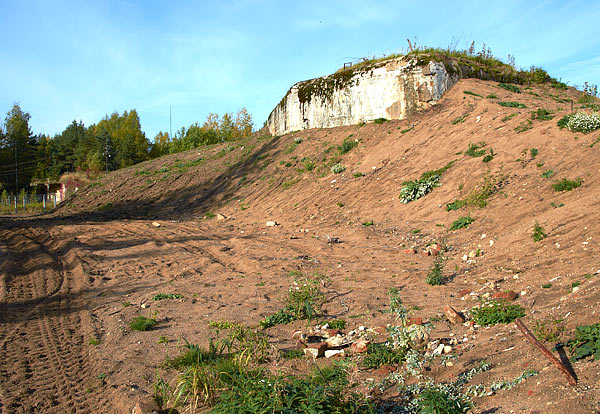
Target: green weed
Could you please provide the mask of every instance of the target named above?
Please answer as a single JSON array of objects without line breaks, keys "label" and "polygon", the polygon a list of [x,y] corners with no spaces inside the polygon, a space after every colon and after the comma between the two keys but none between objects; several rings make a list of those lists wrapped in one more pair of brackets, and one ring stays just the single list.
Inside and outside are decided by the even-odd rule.
[{"label": "green weed", "polygon": [[351,139],[349,136],[348,138],[344,139],[343,143],[339,146],[338,145],[338,150],[341,155],[346,154],[358,145],[358,140]]},{"label": "green weed", "polygon": [[140,331],[147,331],[152,329],[157,323],[158,322],[154,319],[148,318],[143,316],[139,316],[133,320],[129,325],[130,329]]},{"label": "green weed", "polygon": [[174,300],[175,299],[179,299],[183,298],[183,295],[179,294],[167,294],[159,293],[154,296],[153,296],[152,300],[157,301],[168,299]]},{"label": "green weed", "polygon": [[480,149],[486,146],[486,142],[480,142],[476,144],[472,143],[470,143],[468,149],[463,153],[471,157],[480,157],[485,155],[486,151],[485,149]]},{"label": "green weed", "polygon": [[497,86],[504,89],[514,93],[521,93],[521,91],[516,85],[503,83],[499,83]]},{"label": "green weed", "polygon": [[583,179],[579,178],[575,179],[576,180],[571,180],[564,178],[562,180],[555,182],[552,186],[554,190],[558,192],[561,191],[570,191],[581,186],[583,182]]},{"label": "green weed", "polygon": [[462,92],[465,94],[475,96],[483,98],[483,96],[479,94],[466,90]]},{"label": "green weed", "polygon": [[540,175],[542,178],[546,178],[546,179],[550,178],[554,175],[554,171],[550,169],[545,171]]},{"label": "green weed", "polygon": [[456,230],[464,228],[466,228],[475,220],[468,216],[463,216],[454,221],[451,225],[449,229],[450,230]]},{"label": "green weed", "polygon": [[528,107],[524,104],[512,101],[502,101],[500,102],[496,102],[500,105],[504,107],[521,108],[526,108]]},{"label": "green weed", "polygon": [[443,273],[444,263],[444,259],[440,253],[436,258],[435,262],[432,268],[427,275],[426,279],[426,283],[433,286],[438,285],[443,285],[445,278]]},{"label": "green weed", "polygon": [[541,227],[536,221],[536,223],[533,229],[532,236],[534,242],[538,242],[546,238],[548,236],[547,235],[544,231],[543,227]]},{"label": "green weed", "polygon": [[455,163],[452,160],[450,163],[438,170],[427,171],[422,174],[420,179],[415,181],[408,181],[404,182],[399,197],[402,203],[407,203],[416,200],[424,196],[440,185],[440,179],[447,169],[448,169]]},{"label": "green weed", "polygon": [[476,323],[482,326],[490,326],[501,323],[505,324],[513,322],[517,318],[525,316],[524,310],[520,305],[510,304],[503,300],[489,300],[491,301],[484,302],[478,307],[472,308],[470,312],[473,319]]},{"label": "green weed", "polygon": [[588,357],[593,356],[595,361],[600,360],[600,323],[597,324],[578,326],[575,332],[575,338],[567,343],[572,357],[570,358],[572,362]]},{"label": "green weed", "polygon": [[373,119],[373,123],[378,124],[382,124],[388,121],[387,119],[383,118],[378,118],[374,120]]}]

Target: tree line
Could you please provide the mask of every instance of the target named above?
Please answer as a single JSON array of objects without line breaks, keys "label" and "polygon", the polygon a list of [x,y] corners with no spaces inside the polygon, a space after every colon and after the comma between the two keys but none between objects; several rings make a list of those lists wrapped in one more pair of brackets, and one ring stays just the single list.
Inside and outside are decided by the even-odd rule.
[{"label": "tree line", "polygon": [[63,174],[78,171],[86,171],[94,175],[130,166],[149,159],[206,145],[232,140],[250,135],[254,127],[250,113],[243,107],[234,118],[233,113],[227,113],[221,116],[210,113],[202,126],[195,122],[187,128],[183,127],[171,137],[165,132],[158,132],[152,144],[147,138],[141,127],[139,116],[135,109],[105,116],[100,122],[86,127],[81,121],[73,121],[61,133],[51,137],[45,134],[33,134],[29,125],[30,115],[15,103],[0,126],[0,187],[9,192],[16,193],[30,185],[33,180],[58,180]]}]

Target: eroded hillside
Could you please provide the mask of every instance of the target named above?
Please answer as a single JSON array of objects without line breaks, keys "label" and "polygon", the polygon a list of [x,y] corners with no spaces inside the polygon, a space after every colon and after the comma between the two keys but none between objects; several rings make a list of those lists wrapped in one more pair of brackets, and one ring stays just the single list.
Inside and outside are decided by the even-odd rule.
[{"label": "eroded hillside", "polygon": [[[63,342],[77,349],[83,367],[67,396],[54,404],[21,384],[28,378],[31,389],[58,390],[31,370],[37,357],[28,358],[15,373],[5,364],[0,376],[0,408],[8,412],[40,407],[51,413],[78,403],[76,412],[97,412],[98,404],[118,412],[152,396],[157,373],[168,382],[178,374],[164,365],[165,356],[178,356],[183,339],[206,347],[215,333],[208,323],[230,321],[253,327],[280,310],[293,281],[317,278],[326,300],[315,323],[341,319],[346,322],[345,333],[361,326],[374,329],[372,343],[386,342],[385,326],[398,323],[390,312],[389,290],[394,288],[414,319],[431,328],[425,344],[450,345],[449,356],[428,362],[420,374],[448,384],[485,361],[490,367],[473,375],[468,384],[478,389],[473,412],[585,413],[600,409],[599,365],[590,357],[571,364],[579,383],[574,388],[522,335],[512,322],[485,327],[472,323],[471,309],[483,300],[503,292],[516,292],[513,303],[523,308],[525,325],[546,327],[558,335],[545,344],[548,348],[573,338],[576,326],[598,323],[600,267],[597,239],[600,229],[598,165],[599,133],[579,134],[556,126],[561,117],[578,109],[579,92],[542,86],[520,87],[519,94],[482,79],[460,80],[433,108],[403,121],[385,121],[332,129],[308,130],[277,137],[256,137],[164,157],[109,174],[80,191],[50,215],[16,221],[2,220],[2,252],[4,256],[2,346],[7,355],[17,355],[22,344],[13,337],[38,329],[38,321],[52,320],[45,330],[61,329]],[[284,359],[276,349],[289,351],[297,346],[294,330],[307,330],[307,322],[298,320],[258,330],[268,336],[269,356],[261,364],[271,372],[298,373],[331,364],[327,358]],[[368,370],[361,363],[362,354],[346,352],[344,358],[357,364],[350,378],[364,385],[358,389],[391,406],[404,404],[393,373],[404,373],[405,364]],[[399,196],[406,182],[437,172],[437,187],[418,199],[404,204]],[[68,351],[59,343],[39,352],[56,356],[49,369],[60,370]],[[157,320],[156,327],[144,333],[130,329],[129,322],[139,315]],[[448,304],[468,318],[465,324],[452,324],[443,312]],[[35,320],[13,320],[24,308],[24,299],[36,307]],[[443,284],[433,286],[425,281],[438,262]],[[557,191],[552,186],[564,178],[580,185],[568,191]],[[41,265],[30,260],[50,262],[43,284],[37,282]],[[159,293],[177,295],[163,300],[151,300]],[[441,249],[439,255],[424,254],[434,246]],[[26,276],[32,283],[13,284]],[[407,383],[419,382],[405,373]]]}]

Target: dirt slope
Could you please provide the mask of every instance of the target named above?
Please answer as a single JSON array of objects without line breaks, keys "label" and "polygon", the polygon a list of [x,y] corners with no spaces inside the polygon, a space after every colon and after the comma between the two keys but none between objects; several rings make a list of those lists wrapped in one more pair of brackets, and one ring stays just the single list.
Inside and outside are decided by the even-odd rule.
[{"label": "dirt slope", "polygon": [[[596,239],[600,229],[598,165],[600,145],[591,147],[599,134],[577,134],[557,128],[556,121],[572,110],[567,98],[577,99],[577,92],[535,86],[518,94],[481,80],[462,80],[434,108],[406,120],[322,130],[303,131],[280,137],[254,138],[172,155],[114,172],[79,192],[50,215],[18,220],[4,219],[0,222],[2,266],[0,349],[0,412],[124,412],[151,394],[155,371],[167,354],[175,355],[179,338],[207,344],[209,320],[233,320],[251,325],[280,309],[282,295],[291,285],[290,270],[327,275],[327,316],[346,319],[350,325],[383,326],[393,321],[386,309],[388,288],[399,287],[406,304],[414,308],[414,316],[436,321],[447,303],[464,312],[478,303],[476,295],[514,290],[526,312],[525,323],[532,327],[536,320],[564,319],[566,340],[578,325],[599,323],[600,259]],[[432,373],[438,380],[450,380],[482,358],[492,363],[493,369],[473,379],[484,384],[516,378],[528,367],[540,373],[511,389],[477,399],[475,412],[590,413],[600,409],[599,364],[588,359],[573,365],[580,384],[573,389],[523,338],[513,324],[475,329],[440,320],[431,335],[435,338],[468,338],[458,349],[459,361],[452,367],[435,367]],[[441,168],[453,161],[436,190],[406,205],[398,197],[404,181],[418,179],[423,172]],[[428,286],[424,280],[435,259],[420,253],[433,241],[447,244],[445,273],[450,279],[444,286]],[[446,204],[466,197],[488,177],[496,185],[484,208],[466,207],[447,213]],[[273,344],[281,349],[294,346],[289,334],[305,324],[298,322],[268,329]],[[133,332],[126,325],[139,314],[158,317],[159,328],[150,332]],[[486,156],[493,149],[494,158],[488,163],[465,154],[470,144],[485,142]],[[569,192],[554,192],[551,183],[563,178],[584,180],[582,186]],[[310,368],[310,361],[275,362],[279,369],[294,371]],[[528,120],[539,107],[556,112],[553,121]],[[468,215],[475,220],[466,228],[450,232],[451,222]],[[160,292],[182,294],[184,299],[154,302],[150,298]],[[337,149],[345,139],[358,140],[357,147],[342,155]],[[535,243],[531,235],[536,222],[548,237]],[[528,108],[502,107],[499,101],[518,101]],[[329,167],[341,161],[346,171],[334,175]],[[479,250],[479,255],[467,261],[462,256]],[[555,174],[548,179],[540,175],[550,169]],[[266,228],[267,219],[280,225]],[[461,297],[464,288],[475,294]],[[343,243],[327,243],[333,236]],[[225,220],[209,217],[219,212]],[[169,342],[157,343],[163,335]],[[572,283],[580,283],[574,294]]]}]

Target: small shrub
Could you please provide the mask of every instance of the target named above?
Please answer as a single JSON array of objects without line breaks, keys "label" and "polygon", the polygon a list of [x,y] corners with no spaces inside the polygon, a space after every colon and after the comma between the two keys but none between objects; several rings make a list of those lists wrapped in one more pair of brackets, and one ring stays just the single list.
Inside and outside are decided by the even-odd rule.
[{"label": "small shrub", "polygon": [[388,343],[371,343],[367,345],[367,351],[362,361],[362,365],[366,368],[378,368],[384,365],[399,365],[404,361],[406,353],[405,349],[394,349],[392,345]]},{"label": "small shrub", "polygon": [[491,153],[485,156],[482,160],[484,163],[488,163],[492,161],[494,157],[493,151],[491,151]]},{"label": "small shrub", "polygon": [[373,226],[373,224],[374,224],[372,220],[368,221],[366,221],[362,223],[362,226],[365,227]]},{"label": "small shrub", "polygon": [[426,279],[426,283],[432,286],[438,285],[442,285],[445,279],[443,272],[444,265],[442,257],[440,253],[436,258],[435,262],[432,268],[429,272]]},{"label": "small shrub", "polygon": [[353,177],[356,178],[360,178],[364,176],[365,176],[365,174],[361,172],[357,172],[353,174]]},{"label": "small shrub", "polygon": [[544,283],[546,284],[542,284],[541,287],[542,288],[547,289],[552,287],[553,286],[552,283]]},{"label": "small shrub", "polygon": [[486,142],[480,142],[476,144],[472,143],[470,144],[468,149],[463,153],[471,157],[480,157],[485,155],[486,151],[485,149],[480,149],[486,146]]},{"label": "small shrub", "polygon": [[534,242],[538,242],[546,238],[548,236],[547,235],[544,231],[543,227],[541,227],[536,221],[536,223],[533,229],[532,236]]},{"label": "small shrub", "polygon": [[349,137],[345,139],[344,139],[343,143],[339,146],[338,145],[338,150],[341,155],[346,154],[358,145],[358,141],[354,140]]},{"label": "small shrub", "polygon": [[158,322],[154,319],[148,318],[143,316],[139,316],[133,320],[129,325],[130,329],[140,331],[147,331],[152,329],[157,323]]},{"label": "small shrub", "polygon": [[456,200],[453,202],[446,204],[446,211],[452,211],[457,210],[461,208],[467,204],[464,202],[466,201],[458,199],[460,200]]},{"label": "small shrub", "polygon": [[100,344],[100,342],[97,338],[93,337],[90,337],[88,343],[89,345],[96,346]]},{"label": "small shrub", "polygon": [[570,116],[567,123],[567,128],[573,132],[577,132],[588,133],[600,128],[600,113],[592,113],[578,112]]},{"label": "small shrub", "polygon": [[531,119],[536,120],[536,119],[542,121],[548,120],[552,120],[554,117],[553,112],[549,110],[547,110],[543,108],[539,108],[535,111],[531,112]]},{"label": "small shrub", "polygon": [[301,161],[307,171],[313,171],[316,166],[315,162],[313,161],[309,158],[306,157],[301,160]]},{"label": "small shrub", "polygon": [[498,96],[495,94],[490,94],[485,97],[488,99],[498,99]]},{"label": "small shrub", "polygon": [[216,217],[216,214],[215,214],[211,212],[207,212],[204,214],[204,218],[207,219],[211,219]]},{"label": "small shrub", "polygon": [[593,355],[594,360],[600,360],[600,323],[596,323],[598,324],[578,326],[575,332],[575,338],[567,343],[570,350],[571,357],[571,361],[576,361]]},{"label": "small shrub", "polygon": [[520,133],[524,132],[533,128],[533,126],[531,120],[528,119],[526,120],[518,125],[518,126],[514,128],[515,132]]},{"label": "small shrub", "polygon": [[283,350],[279,349],[279,354],[282,359],[289,360],[297,359],[301,358],[305,355],[304,354],[303,350],[293,348],[295,349]]},{"label": "small shrub", "polygon": [[530,148],[530,153],[531,159],[535,159],[537,156],[539,152],[538,149],[534,148],[532,148],[531,150]]},{"label": "small shrub", "polygon": [[179,299],[183,298],[183,295],[179,294],[167,294],[159,293],[152,297],[153,301],[158,301],[166,299],[171,299],[171,300],[175,299]]},{"label": "small shrub", "polygon": [[452,161],[445,166],[438,170],[428,171],[424,172],[419,180],[413,181],[408,181],[404,182],[399,197],[402,203],[407,203],[418,199],[424,196],[436,188],[440,186],[440,179],[447,169],[448,169],[453,165],[454,161]]},{"label": "small shrub", "polygon": [[490,326],[501,323],[505,324],[513,322],[517,318],[523,317],[525,314],[523,309],[520,305],[510,304],[503,300],[492,300],[483,303],[478,307],[471,309],[471,316],[476,323],[482,326]]},{"label": "small shrub", "polygon": [[453,125],[455,125],[459,123],[464,122],[468,114],[464,114],[452,120],[451,123]]},{"label": "small shrub", "polygon": [[338,162],[331,167],[331,172],[337,174],[342,173],[344,170],[345,172],[345,167],[340,163]]},{"label": "small shrub", "polygon": [[506,116],[501,119],[502,122],[506,122],[513,118],[517,116],[517,113],[513,113],[511,114],[510,114]]},{"label": "small shrub", "polygon": [[464,216],[459,218],[453,222],[449,229],[452,230],[456,230],[464,228],[466,228],[475,220],[468,216]]},{"label": "small shrub", "polygon": [[471,91],[466,90],[462,92],[465,94],[475,96],[483,98],[483,96],[479,94],[475,93]]},{"label": "small shrub", "polygon": [[583,182],[582,178],[578,178],[574,180],[571,180],[564,178],[562,180],[558,181],[553,184],[553,189],[556,191],[570,191],[581,186]]},{"label": "small shrub", "polygon": [[499,83],[497,86],[504,89],[514,93],[521,93],[521,91],[517,86],[510,84],[503,83]]},{"label": "small shrub", "polygon": [[433,386],[426,389],[422,392],[418,401],[418,414],[465,414],[469,412],[472,406],[468,399],[453,394],[448,391]]},{"label": "small shrub", "polygon": [[550,178],[554,175],[554,171],[552,170],[546,170],[540,175],[542,178],[546,178],[546,179]]},{"label": "small shrub", "polygon": [[294,138],[294,142],[295,144],[299,144],[303,142],[303,139],[299,137],[295,137],[297,138]]},{"label": "small shrub", "polygon": [[571,115],[565,115],[557,122],[557,126],[561,129],[566,128],[571,117]]},{"label": "small shrub", "polygon": [[378,118],[374,120],[373,123],[378,124],[382,124],[388,121],[387,119],[383,118]]},{"label": "small shrub", "polygon": [[522,108],[526,108],[528,107],[524,104],[512,101],[502,101],[500,102],[496,102],[500,105],[504,107]]},{"label": "small shrub", "polygon": [[346,321],[342,319],[333,319],[335,320],[328,321],[326,322],[329,327],[329,328],[334,329],[340,330],[344,330],[346,326]]}]

